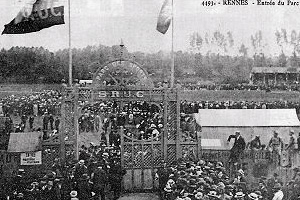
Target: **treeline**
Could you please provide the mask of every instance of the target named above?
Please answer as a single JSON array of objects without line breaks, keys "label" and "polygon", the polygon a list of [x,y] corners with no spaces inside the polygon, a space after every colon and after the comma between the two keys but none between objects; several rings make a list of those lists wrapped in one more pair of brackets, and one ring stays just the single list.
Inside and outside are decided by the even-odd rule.
[{"label": "treeline", "polygon": [[[184,81],[198,82],[199,81],[211,81],[221,83],[239,83],[248,81],[250,72],[253,67],[281,67],[298,68],[300,64],[298,53],[300,53],[300,34],[293,30],[290,34],[283,29],[275,33],[276,39],[276,43],[281,52],[280,56],[266,56],[266,43],[261,32],[255,33],[250,39],[251,46],[235,43],[234,35],[230,32],[224,33],[217,31],[212,34],[206,34],[202,36],[196,32],[190,35],[190,48],[187,52],[179,51],[175,52],[175,78]],[[68,49],[51,52],[43,48],[12,47],[11,49],[2,49],[0,52],[0,83],[61,83],[62,79],[68,80]],[[161,51],[156,53],[132,52],[128,52],[126,48],[122,48],[118,45],[110,47],[101,45],[97,46],[90,46],[80,49],[73,49],[73,79],[91,79],[94,72],[106,62],[122,57],[131,59],[141,64],[155,81],[161,81],[170,77],[170,66],[171,64],[170,53]]]}]

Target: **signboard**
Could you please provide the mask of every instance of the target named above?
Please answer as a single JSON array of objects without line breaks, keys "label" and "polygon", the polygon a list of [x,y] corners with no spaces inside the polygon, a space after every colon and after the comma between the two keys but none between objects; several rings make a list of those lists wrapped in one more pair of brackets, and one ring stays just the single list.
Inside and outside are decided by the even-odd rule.
[{"label": "signboard", "polygon": [[40,151],[36,151],[38,152],[31,152],[21,153],[21,165],[38,165],[42,164],[42,152]]}]

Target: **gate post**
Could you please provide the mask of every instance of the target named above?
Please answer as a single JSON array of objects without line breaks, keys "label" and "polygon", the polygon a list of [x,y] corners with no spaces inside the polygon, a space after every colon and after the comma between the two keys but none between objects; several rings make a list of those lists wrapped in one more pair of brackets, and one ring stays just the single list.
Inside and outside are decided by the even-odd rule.
[{"label": "gate post", "polygon": [[200,133],[202,132],[198,131],[197,132],[197,159],[203,158],[202,157],[202,153],[203,151],[202,150],[201,137]]},{"label": "gate post", "polygon": [[179,90],[180,89],[176,88],[176,158],[177,160],[182,157],[181,148],[181,135],[180,118],[180,101],[181,101],[179,97]]},{"label": "gate post", "polygon": [[80,139],[79,135],[78,120],[78,114],[79,102],[78,104],[79,96],[79,89],[76,85],[73,91],[74,93],[75,91],[75,95],[74,110],[73,116],[74,124],[74,135],[75,139],[74,137],[75,144],[73,144],[75,147],[75,159],[78,160],[79,158],[79,141],[80,143],[79,137]]},{"label": "gate post", "polygon": [[62,101],[61,112],[61,123],[62,121],[61,125],[59,137],[60,141],[60,152],[61,164],[64,166],[66,162],[66,158],[65,141],[65,126],[66,124],[65,119],[66,115],[65,108],[66,110],[65,105],[65,93]]},{"label": "gate post", "polygon": [[163,107],[164,113],[163,117],[164,121],[164,131],[162,139],[163,145],[163,154],[164,162],[167,162],[168,154],[167,150],[168,150],[168,119],[168,105],[167,90],[168,90],[167,88],[163,88]]},{"label": "gate post", "polygon": [[121,143],[121,147],[120,151],[121,149],[121,166],[124,166],[124,156],[123,157],[122,155],[124,155],[125,152],[124,149],[124,145],[125,147],[124,142],[124,128],[122,125],[120,128],[120,133]]}]

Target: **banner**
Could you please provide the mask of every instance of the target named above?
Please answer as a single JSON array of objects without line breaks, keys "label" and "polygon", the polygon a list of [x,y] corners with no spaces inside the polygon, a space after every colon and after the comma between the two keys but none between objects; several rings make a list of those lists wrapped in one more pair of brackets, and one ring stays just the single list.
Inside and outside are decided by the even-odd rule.
[{"label": "banner", "polygon": [[64,24],[64,6],[58,4],[59,0],[36,0],[33,5],[33,0],[28,1],[24,6],[24,7],[10,23],[5,25],[4,32],[3,30],[2,34],[22,34],[40,31],[41,30],[56,25]]},{"label": "banner", "polygon": [[38,152],[33,152],[21,153],[21,165],[38,165],[42,164],[42,152],[40,151],[36,151]]}]

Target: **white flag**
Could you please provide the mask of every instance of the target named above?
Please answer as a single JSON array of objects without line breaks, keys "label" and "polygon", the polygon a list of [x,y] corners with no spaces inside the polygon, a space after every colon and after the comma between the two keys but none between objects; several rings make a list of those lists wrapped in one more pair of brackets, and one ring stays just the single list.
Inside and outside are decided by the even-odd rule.
[{"label": "white flag", "polygon": [[167,31],[170,25],[172,18],[172,0],[165,0],[164,4],[163,4],[160,12],[158,17],[157,26],[157,31],[162,32],[160,33],[165,34]]}]

